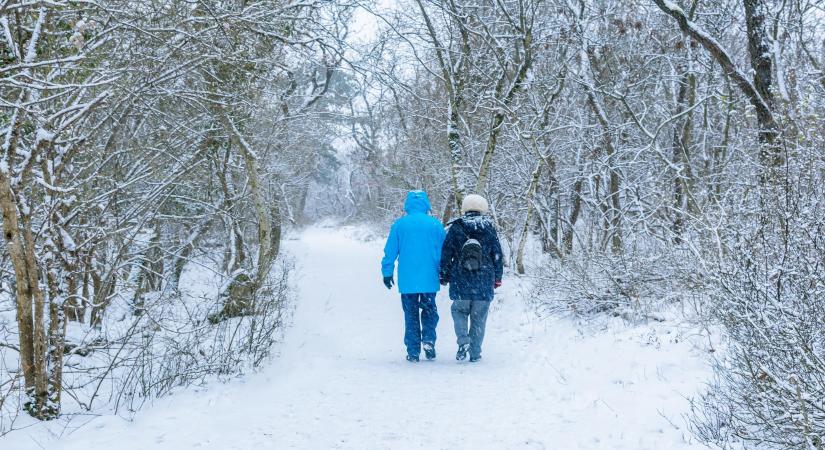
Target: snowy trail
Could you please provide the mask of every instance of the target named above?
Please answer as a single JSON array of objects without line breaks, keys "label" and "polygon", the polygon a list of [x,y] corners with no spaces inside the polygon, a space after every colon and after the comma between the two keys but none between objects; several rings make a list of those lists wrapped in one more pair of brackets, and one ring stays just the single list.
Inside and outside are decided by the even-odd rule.
[{"label": "snowy trail", "polygon": [[260,373],[225,385],[213,384],[197,391],[182,391],[142,410],[131,423],[112,416],[101,417],[56,442],[35,431],[22,430],[8,436],[10,447],[0,441],[1,448],[124,449],[465,449],[676,449],[701,448],[687,443],[683,414],[688,404],[684,397],[693,394],[706,374],[701,363],[675,331],[666,327],[605,331],[589,337],[581,336],[568,320],[542,323],[530,318],[507,279],[491,310],[483,363],[457,363],[453,358],[455,347],[447,294],[439,293],[438,360],[413,364],[404,361],[402,313],[397,292],[386,291],[378,274],[381,245],[377,242],[362,242],[330,229],[314,228],[286,244],[301,269],[300,294],[293,325],[272,364]]}]

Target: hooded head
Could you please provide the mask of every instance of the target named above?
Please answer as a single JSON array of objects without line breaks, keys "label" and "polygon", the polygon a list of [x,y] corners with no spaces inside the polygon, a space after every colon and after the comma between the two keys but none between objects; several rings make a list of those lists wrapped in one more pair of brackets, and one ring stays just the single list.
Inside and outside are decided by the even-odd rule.
[{"label": "hooded head", "polygon": [[427,213],[432,209],[426,193],[423,191],[409,191],[404,207],[405,211],[409,214],[416,213]]},{"label": "hooded head", "polygon": [[469,195],[465,196],[462,202],[461,209],[462,214],[465,214],[469,212],[477,212],[485,215],[488,211],[489,207],[487,200],[483,197],[474,193]]}]

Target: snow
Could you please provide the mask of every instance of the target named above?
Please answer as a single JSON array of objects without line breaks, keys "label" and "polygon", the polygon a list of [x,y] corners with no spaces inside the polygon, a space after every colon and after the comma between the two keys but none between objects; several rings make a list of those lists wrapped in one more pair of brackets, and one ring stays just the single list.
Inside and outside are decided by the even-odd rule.
[{"label": "snow", "polygon": [[28,64],[32,63],[37,55],[37,45],[39,41],[43,24],[46,22],[47,14],[47,10],[45,6],[41,6],[39,10],[39,15],[32,32],[32,36],[30,37],[24,61]]},{"label": "snow", "polygon": [[632,327],[608,320],[582,326],[569,319],[539,319],[526,305],[526,287],[518,278],[506,277],[491,309],[482,363],[455,362],[455,344],[446,292],[439,293],[438,360],[413,364],[404,361],[403,318],[398,293],[382,287],[379,270],[382,242],[362,239],[363,230],[315,227],[283,245],[298,261],[300,298],[292,327],[270,366],[256,374],[224,384],[215,383],[199,389],[181,390],[146,407],[131,421],[109,415],[34,425],[0,438],[0,447],[11,449],[66,449],[114,448],[121,449],[402,449],[564,449],[657,450],[702,448],[689,440],[684,418],[689,400],[709,374],[707,368],[675,321]]},{"label": "snow", "polygon": [[55,138],[55,134],[43,128],[38,128],[36,134],[36,146],[41,142],[52,142]]},{"label": "snow", "polygon": [[461,216],[461,222],[466,225],[471,227],[475,230],[485,227],[489,227],[493,226],[492,222],[487,216],[483,215],[478,215],[474,216]]}]

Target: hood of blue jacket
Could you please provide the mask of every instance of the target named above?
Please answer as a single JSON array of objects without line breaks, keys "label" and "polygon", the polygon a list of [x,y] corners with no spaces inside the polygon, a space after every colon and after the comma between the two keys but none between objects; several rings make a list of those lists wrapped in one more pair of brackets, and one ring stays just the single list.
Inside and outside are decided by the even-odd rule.
[{"label": "hood of blue jacket", "polygon": [[416,213],[427,213],[432,209],[426,193],[423,191],[409,191],[404,207],[405,211],[409,214]]}]

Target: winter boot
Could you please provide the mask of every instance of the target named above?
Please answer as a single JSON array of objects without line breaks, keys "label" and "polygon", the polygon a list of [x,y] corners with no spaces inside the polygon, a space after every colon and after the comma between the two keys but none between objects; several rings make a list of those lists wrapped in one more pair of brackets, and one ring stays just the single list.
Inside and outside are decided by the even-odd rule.
[{"label": "winter boot", "polygon": [[419,362],[419,356],[407,355],[406,360],[409,362]]},{"label": "winter boot", "polygon": [[472,364],[473,363],[480,361],[482,359],[481,355],[477,355],[479,356],[471,356],[469,360]]},{"label": "winter boot", "polygon": [[459,346],[456,356],[456,360],[461,361],[465,360],[467,358],[467,354],[469,349],[469,344],[466,344]]},{"label": "winter boot", "polygon": [[424,342],[422,346],[427,360],[434,360],[436,357],[436,351],[433,343],[428,342]]}]

